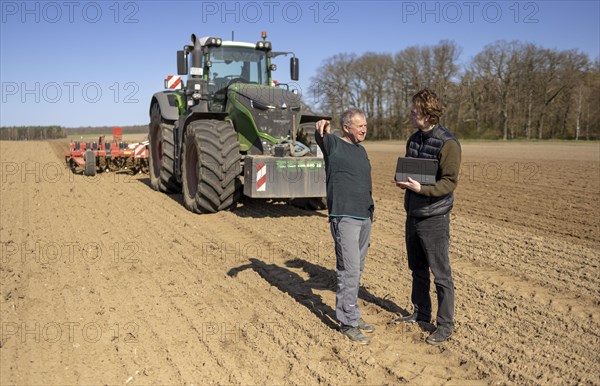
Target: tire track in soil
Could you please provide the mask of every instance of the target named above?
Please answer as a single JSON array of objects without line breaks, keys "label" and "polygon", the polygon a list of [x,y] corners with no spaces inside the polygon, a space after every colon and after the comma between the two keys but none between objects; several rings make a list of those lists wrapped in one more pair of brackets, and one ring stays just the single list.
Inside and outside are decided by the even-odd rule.
[{"label": "tire track in soil", "polygon": [[[532,222],[529,207],[523,204],[523,194],[509,181],[496,190],[508,193],[507,204],[502,200],[488,201],[485,207],[471,208],[472,198],[485,196],[489,187],[484,184],[459,184],[456,207],[453,215],[451,250],[457,290],[457,331],[451,345],[457,344],[466,359],[481,363],[480,368],[485,374],[495,375],[506,381],[530,384],[567,382],[574,379],[584,383],[596,383],[599,378],[598,362],[593,349],[598,344],[598,309],[597,270],[588,270],[597,266],[600,256],[596,251],[598,238],[593,230],[599,225],[584,213],[559,227]],[[546,190],[543,196],[536,197],[535,211],[549,215],[550,221],[543,220],[545,224],[570,216],[578,195],[554,195]],[[597,193],[586,194],[586,199],[576,207],[587,208],[597,202]],[[580,164],[561,171],[567,175],[575,176]],[[394,222],[401,228],[404,220],[396,221],[386,214],[386,220]],[[586,229],[587,235],[581,236],[572,229]],[[558,205],[551,201],[555,197],[566,197]],[[393,192],[387,187],[383,186],[384,198]],[[394,157],[389,157],[387,169],[393,168]],[[562,211],[559,215],[555,215],[558,206]],[[575,343],[582,341],[591,343],[582,345]],[[464,196],[471,199],[465,205]],[[394,229],[388,223],[387,229]],[[479,290],[473,294],[473,287]],[[543,211],[550,206],[551,211]]]},{"label": "tire track in soil", "polygon": [[[462,317],[457,326],[457,340],[466,356],[478,361],[491,373],[504,374],[510,381],[525,384],[567,383],[573,380],[583,383],[594,383],[594,375],[585,370],[597,367],[595,352],[598,341],[598,323],[582,326],[570,314],[559,314],[541,304],[534,302],[527,302],[527,297],[491,283],[478,284],[468,273],[458,272],[456,282],[470,282],[470,287],[456,286],[463,294],[464,302],[458,307]],[[590,345],[578,345],[573,342],[590,341]]]},{"label": "tire track in soil", "polygon": [[[71,191],[81,190],[81,193],[77,197],[78,199],[83,201],[82,208],[92,208],[85,213],[85,218],[95,219],[93,221],[98,222],[99,219],[103,223],[99,226],[95,225],[94,229],[123,229],[123,224],[127,224],[128,216],[119,217],[122,212],[121,208],[126,206],[119,205],[117,209],[119,209],[115,214],[113,210],[110,216],[105,216],[105,212],[97,208],[109,208],[112,203],[110,200],[97,199],[87,203],[83,197],[94,196],[93,192],[99,188],[104,192],[107,192],[107,195],[102,197],[118,196],[110,193],[116,193],[118,191],[111,192],[111,185],[101,185],[107,181],[96,181],[96,183],[83,182],[79,186],[75,185],[71,187]],[[90,273],[89,266],[85,266],[85,281],[91,281],[90,285],[93,287],[103,287],[95,282],[94,277]],[[80,176],[75,176],[75,182],[79,182],[84,181],[84,177]],[[80,238],[82,233],[80,228],[78,228],[72,234],[77,233],[77,237]],[[111,381],[114,382],[120,382],[127,378],[123,376]],[[68,212],[73,215],[79,212],[77,211],[63,211],[59,209],[58,213]],[[108,299],[113,298],[108,294],[104,294]],[[97,240],[93,233],[91,236],[93,240]],[[112,235],[108,235],[106,239],[111,240]],[[106,252],[107,250],[105,246],[101,248]],[[108,234],[108,231],[104,231],[103,234]],[[73,217],[69,220],[73,223]],[[113,239],[110,243],[116,243]],[[92,375],[97,377],[97,373]],[[95,303],[91,300],[90,304]],[[122,191],[118,193],[122,195]],[[129,319],[121,319],[125,321]]]},{"label": "tire track in soil", "polygon": [[[235,226],[231,227],[233,226],[227,226],[226,228],[230,229],[228,228],[234,228],[235,230]],[[271,299],[271,297],[270,295],[268,300],[267,298],[267,301],[271,301],[270,297]],[[216,233],[221,234],[223,233],[220,231]],[[239,233],[240,232],[236,230],[235,232]],[[276,214],[278,211],[275,211]],[[276,208],[278,207],[276,206],[275,206]],[[299,212],[302,213],[302,211]],[[296,210],[295,208],[294,210]],[[263,212],[264,214],[264,211]],[[269,219],[269,221],[270,221],[270,220]],[[259,228],[260,228],[260,227],[259,226]],[[247,230],[247,229],[246,228],[246,230]],[[247,233],[247,232],[246,231],[246,233]],[[184,237],[184,239],[185,239],[185,238]],[[188,239],[188,241],[189,241],[189,240]],[[184,249],[185,249],[185,248],[184,247]],[[289,251],[288,250],[288,252],[289,252]],[[295,252],[295,251],[294,250],[294,252]],[[339,337],[338,338],[339,340]]]},{"label": "tire track in soil", "polygon": [[[246,379],[247,382],[249,379]],[[199,267],[194,267],[197,268]],[[202,268],[201,266],[200,268]],[[197,329],[196,328],[196,330],[197,330]],[[230,379],[231,379],[231,378],[230,377]]]},{"label": "tire track in soil", "polygon": [[[596,261],[600,260],[598,252],[582,247],[576,249],[562,242],[545,238],[531,238],[516,231],[498,228],[488,225],[488,230],[481,232],[481,224],[474,222],[465,222],[458,219],[455,223],[455,233],[462,236],[452,243],[451,252],[459,263],[469,260],[472,270],[491,271],[490,279],[497,278],[496,283],[526,291],[532,296],[541,296],[548,301],[548,306],[561,306],[556,312],[573,311],[583,318],[589,317],[598,322],[597,300],[600,294],[600,278],[590,274],[587,270],[590,258]],[[486,256],[487,262],[483,266],[481,256]],[[509,239],[511,244],[502,243]]]},{"label": "tire track in soil", "polygon": [[[270,300],[271,302],[272,300],[272,295],[269,296]],[[281,315],[285,315],[285,313],[281,312],[280,313]],[[279,302],[276,302],[276,304],[279,304]],[[256,304],[256,301],[255,302]]]},{"label": "tire track in soil", "polygon": [[[22,160],[22,163],[10,162],[25,172],[12,181],[7,175],[3,175],[2,214],[18,220],[17,232],[5,231],[6,221],[2,227],[3,256],[2,277],[3,286],[2,293],[9,287],[9,294],[16,292],[17,296],[5,295],[1,304],[3,310],[4,328],[17,328],[17,334],[3,334],[3,347],[10,347],[15,350],[5,350],[14,355],[15,361],[24,360],[39,366],[39,355],[35,352],[41,349],[43,360],[50,358],[56,360],[61,366],[69,363],[73,347],[63,350],[64,341],[59,341],[66,327],[70,339],[76,339],[68,328],[73,319],[66,316],[66,299],[52,296],[54,285],[60,288],[62,277],[53,270],[53,264],[65,263],[52,258],[61,255],[56,248],[62,246],[64,238],[62,233],[54,237],[45,233],[52,221],[47,217],[50,212],[36,210],[42,205],[49,205],[54,212],[60,212],[56,205],[56,190],[43,188],[52,187],[44,179],[40,171],[46,160],[40,158],[38,152],[44,149],[44,143],[38,143],[35,149],[27,147],[17,154],[12,153],[10,148],[3,148],[2,155],[12,160]],[[43,377],[47,382],[57,378],[55,374],[48,372]],[[51,196],[50,201],[40,193],[41,190]],[[16,377],[13,381],[22,382],[21,377]]]},{"label": "tire track in soil", "polygon": [[[327,223],[322,224],[322,219],[317,218],[321,224],[314,226],[306,226],[303,233],[304,239],[312,240],[316,240],[319,235],[323,236],[322,228],[328,229]],[[305,246],[304,247],[300,246],[290,248],[286,251],[282,251],[281,256],[289,256],[294,254],[295,251],[297,255],[301,249],[304,257],[310,256],[313,251],[307,250]],[[256,228],[263,229],[259,224],[258,226],[246,225],[242,233],[246,235],[253,233],[253,239],[260,237],[255,231]],[[259,264],[261,270],[268,270],[282,270],[276,266],[276,264]],[[411,375],[407,375],[407,377],[400,376],[392,381],[398,382],[404,379],[410,379],[415,378]],[[329,278],[323,278],[327,285],[332,282],[333,271],[329,271]],[[330,299],[329,304],[335,304],[334,294],[332,291],[328,291],[329,293],[328,298]],[[267,279],[277,287],[281,288],[277,279],[269,278]],[[340,339],[339,333],[335,332],[332,329],[329,333],[334,335],[333,339],[338,340]],[[448,369],[448,365],[446,361],[445,366],[446,372],[439,374],[440,378],[438,379],[444,379],[443,376],[447,373]],[[389,313],[386,317],[385,322],[380,323],[383,325],[390,319],[395,315]],[[289,265],[290,260],[280,259],[284,265],[290,266]],[[393,374],[395,372],[390,368],[384,368],[387,373]],[[238,222],[239,217],[235,217],[232,215],[228,217],[236,222]],[[314,268],[314,264],[308,262],[304,262],[304,264]],[[437,362],[433,357],[429,362],[433,364]],[[317,272],[322,275],[322,268],[319,267]],[[385,334],[389,336],[391,331],[385,331]],[[325,232],[326,239],[329,239],[330,236]],[[422,343],[423,336],[418,341],[419,344]],[[263,273],[262,274],[263,277],[267,277],[269,276]],[[375,307],[365,307],[365,309],[370,309]],[[317,258],[322,254],[316,253]],[[333,261],[333,257],[331,257],[329,261]],[[330,309],[330,315],[334,311]],[[429,369],[424,373],[430,373]],[[292,290],[288,290],[288,292],[292,292],[295,288]],[[245,217],[242,212],[241,217]],[[333,283],[335,283],[334,276],[333,278]],[[321,262],[322,260],[317,261],[322,264]],[[366,358],[367,362],[370,358]],[[281,289],[286,291],[286,288]],[[406,341],[405,338],[401,340]],[[348,380],[341,380],[344,381],[350,381]],[[311,232],[308,235],[307,232]],[[294,297],[293,293],[291,296]],[[423,378],[426,379],[425,375]],[[310,218],[311,220],[314,216]],[[276,234],[275,236],[280,236]],[[275,258],[275,263],[277,260]],[[285,272],[282,273],[285,275]],[[316,313],[323,312],[321,311]]]},{"label": "tire track in soil", "polygon": [[[172,298],[164,298],[165,288],[173,283],[174,278],[186,278],[189,283],[195,283],[195,277],[187,277],[181,269],[169,267],[169,275],[160,279],[170,279],[164,283],[156,278],[156,273],[147,264],[157,264],[152,258],[151,253],[153,249],[161,249],[164,242],[168,243],[177,238],[176,233],[170,233],[169,238],[165,239],[163,234],[158,242],[142,238],[144,257],[139,265],[135,265],[137,273],[145,278],[142,287],[137,279],[130,283],[137,291],[129,303],[136,311],[136,319],[141,321],[139,330],[149,335],[149,339],[145,339],[139,342],[139,357],[134,361],[140,373],[145,376],[140,379],[152,379],[160,383],[184,383],[184,379],[190,379],[188,369],[195,367],[193,354],[196,349],[188,340],[183,340],[179,331],[155,315],[169,315],[169,321],[175,325],[186,325],[186,320],[177,313],[177,307]],[[111,196],[120,195],[131,199],[135,202],[142,202],[154,192],[148,190],[142,194],[135,194],[141,185],[138,181],[125,176],[120,185]],[[150,224],[155,223],[157,218],[164,217],[165,213],[134,206],[131,211],[136,213],[136,222],[143,224]],[[146,302],[148,297],[162,299],[149,308],[139,307]],[[127,222],[117,218],[112,221],[113,228],[117,229]],[[169,255],[158,257],[170,259],[178,268],[179,262],[175,256]],[[209,362],[211,368],[219,368],[211,358],[204,358],[205,362]],[[159,229],[146,229],[152,233],[161,233]],[[182,345],[186,352],[193,355],[181,355]],[[137,213],[144,213],[141,217]],[[110,204],[101,202],[97,204]]]},{"label": "tire track in soil", "polygon": [[[25,222],[28,226],[23,235],[14,238],[3,237],[3,241],[21,249],[20,253],[3,256],[4,269],[9,264],[9,271],[17,271],[21,279],[13,282],[15,290],[25,295],[19,297],[19,306],[13,304],[11,308],[15,310],[15,315],[3,315],[8,319],[20,320],[19,329],[33,332],[11,342],[17,359],[20,355],[31,356],[37,359],[31,363],[38,363],[37,354],[31,354],[42,348],[45,353],[43,361],[49,360],[60,364],[57,371],[45,373],[42,382],[58,382],[69,379],[73,382],[79,382],[85,379],[85,374],[78,371],[68,371],[72,358],[94,347],[89,345],[91,339],[96,340],[95,335],[87,335],[89,329],[81,329],[82,324],[91,328],[95,333],[100,326],[95,321],[83,320],[75,310],[83,289],[76,288],[70,271],[69,265],[82,264],[81,257],[77,255],[74,239],[77,230],[67,216],[70,212],[61,199],[65,194],[59,181],[47,174],[39,173],[41,169],[34,166],[47,166],[47,160],[40,158],[38,153],[44,154],[44,143],[38,143],[34,152],[25,150],[27,165],[21,164],[21,167],[33,172],[11,183],[23,189],[22,195],[28,201],[22,208],[12,207],[22,215],[27,216]],[[90,277],[89,267],[84,267],[84,276]],[[57,221],[68,226],[52,228]],[[43,206],[49,210],[36,210]],[[96,297],[96,301],[101,302],[102,298]],[[6,205],[1,208],[5,214]]]}]

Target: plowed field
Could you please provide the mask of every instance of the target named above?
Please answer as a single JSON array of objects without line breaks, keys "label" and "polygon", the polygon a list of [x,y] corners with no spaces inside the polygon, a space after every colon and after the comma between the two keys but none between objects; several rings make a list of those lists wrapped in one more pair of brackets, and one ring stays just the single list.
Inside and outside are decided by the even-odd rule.
[{"label": "plowed field", "polygon": [[310,212],[277,202],[243,200],[234,211],[196,216],[183,208],[181,195],[167,195],[151,190],[147,176],[107,173],[92,178],[73,174],[64,167],[65,142],[0,142],[0,238],[1,244],[0,287],[0,384],[48,384],[372,384],[600,384],[600,220],[600,146],[596,143],[463,143],[463,166],[451,222],[451,258],[456,288],[456,332],[444,346],[432,347],[424,342],[429,326],[403,326],[392,323],[396,316],[409,312],[411,278],[405,256],[403,193],[390,182],[397,155],[403,152],[403,143],[366,143],[373,169],[376,216],[360,296],[364,319],[376,325],[371,346],[356,346],[337,331],[335,320],[335,259],[325,211]]}]

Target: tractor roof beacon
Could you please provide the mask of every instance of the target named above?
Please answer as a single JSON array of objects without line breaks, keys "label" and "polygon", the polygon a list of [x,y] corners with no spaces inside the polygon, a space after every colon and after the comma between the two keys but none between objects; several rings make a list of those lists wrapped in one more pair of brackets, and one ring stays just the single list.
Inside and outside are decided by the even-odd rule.
[{"label": "tractor roof beacon", "polygon": [[[212,213],[233,207],[242,194],[254,198],[269,198],[286,199],[293,204],[310,209],[323,209],[325,205],[325,166],[314,142],[314,122],[327,117],[311,114],[304,106],[298,93],[290,90],[288,84],[273,82],[272,73],[277,69],[272,59],[281,55],[292,55],[290,62],[291,80],[298,80],[299,61],[292,52],[274,52],[263,31],[262,39],[254,43],[225,41],[217,37],[198,38],[192,33],[190,45],[177,52],[178,76],[168,76],[165,80],[165,90],[155,93],[150,103],[149,146],[150,181],[153,188],[163,192],[183,192],[184,206],[195,213]],[[187,75],[185,82],[180,75]]]}]

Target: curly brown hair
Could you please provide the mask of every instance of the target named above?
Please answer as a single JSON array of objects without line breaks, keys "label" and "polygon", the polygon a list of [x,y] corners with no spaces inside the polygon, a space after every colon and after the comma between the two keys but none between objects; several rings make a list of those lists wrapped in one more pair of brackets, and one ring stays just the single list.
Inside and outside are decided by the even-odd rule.
[{"label": "curly brown hair", "polygon": [[437,125],[441,116],[442,116],[445,107],[441,101],[440,101],[435,92],[425,88],[416,93],[412,98],[412,101],[417,109],[420,111],[423,116],[428,117],[428,122],[434,125]]}]

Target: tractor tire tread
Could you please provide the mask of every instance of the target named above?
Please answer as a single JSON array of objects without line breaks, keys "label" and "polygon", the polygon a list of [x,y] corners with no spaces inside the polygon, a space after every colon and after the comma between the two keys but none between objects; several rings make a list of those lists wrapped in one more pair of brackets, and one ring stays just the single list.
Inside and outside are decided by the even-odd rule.
[{"label": "tractor tire tread", "polygon": [[174,123],[163,119],[158,104],[154,104],[151,109],[149,131],[150,150],[149,159],[150,183],[155,190],[167,193],[177,192],[180,191],[180,184],[177,182],[175,174],[175,154]]},{"label": "tractor tire tread", "polygon": [[[231,208],[240,198],[239,190],[240,190],[239,176],[241,172],[238,136],[230,122],[214,120],[200,120],[190,123],[187,130],[183,164],[185,168],[191,167],[185,159],[187,151],[192,151],[191,146],[195,146],[197,153],[196,177],[197,185],[190,190],[189,186],[192,182],[184,181],[184,202],[187,208],[198,213],[212,213]],[[187,179],[187,171],[183,172],[182,178]],[[189,193],[194,193],[193,199]]]}]

